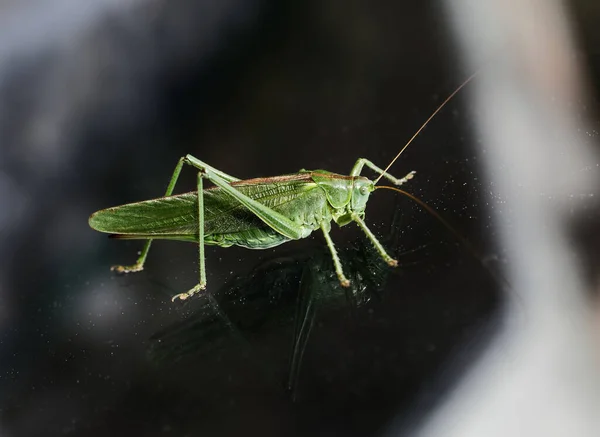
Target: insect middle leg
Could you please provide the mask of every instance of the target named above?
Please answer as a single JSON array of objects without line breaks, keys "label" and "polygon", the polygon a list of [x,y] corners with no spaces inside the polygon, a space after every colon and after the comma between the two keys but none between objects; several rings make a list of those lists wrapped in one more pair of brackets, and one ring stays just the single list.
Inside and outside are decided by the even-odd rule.
[{"label": "insect middle leg", "polygon": [[412,179],[416,173],[415,171],[412,171],[403,177],[399,179],[386,172],[382,169],[377,166],[369,160],[363,158],[359,158],[354,165],[350,174],[352,176],[359,176],[362,170],[365,165],[375,172],[389,180],[396,186],[402,185]]},{"label": "insect middle leg", "polygon": [[344,287],[350,286],[350,282],[344,275],[341,263],[333,242],[329,234],[330,228],[330,223],[322,222],[321,227],[324,236],[328,247],[331,253],[334,264],[335,270],[341,285]]}]

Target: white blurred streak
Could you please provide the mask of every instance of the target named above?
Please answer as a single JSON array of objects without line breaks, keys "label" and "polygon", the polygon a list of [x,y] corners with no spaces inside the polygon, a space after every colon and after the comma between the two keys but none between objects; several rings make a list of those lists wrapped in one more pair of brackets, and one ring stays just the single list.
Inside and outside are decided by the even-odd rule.
[{"label": "white blurred streak", "polygon": [[[35,101],[28,107],[29,115],[25,120],[26,127],[21,131],[17,140],[21,146],[18,151],[22,160],[27,161],[41,173],[48,169],[56,171],[68,163],[67,154],[74,145],[67,137],[74,128],[74,113],[81,110],[88,100],[99,95],[97,78],[103,71],[104,54],[91,38],[92,32],[110,14],[120,10],[122,15],[142,2],[151,3],[147,0],[27,0],[1,5],[0,10],[0,86],[12,87],[15,74],[36,79],[27,81],[28,89],[21,94],[26,95],[30,87],[35,88]],[[0,124],[23,123],[22,119],[14,119],[13,109],[0,101]],[[42,60],[44,70],[43,74],[34,67]]]},{"label": "white blurred streak", "polygon": [[22,0],[0,4],[0,82],[2,78],[2,69],[11,56],[19,56],[39,54],[39,51],[57,43],[61,43],[68,39],[73,40],[78,33],[85,30],[96,21],[104,17],[106,13],[119,8],[130,7],[142,0]]},{"label": "white blurred streak", "polygon": [[585,201],[597,194],[598,176],[588,169],[599,161],[581,134],[585,131],[573,109],[579,110],[585,103],[585,90],[563,4],[552,0],[453,0],[446,3],[452,15],[454,27],[469,70],[483,69],[473,85],[473,107],[487,175],[496,197],[502,200],[494,209],[502,249],[507,259],[506,274],[512,287],[504,327],[486,354],[417,435],[430,436],[600,436],[600,389],[598,339],[595,335],[593,313],[568,236],[568,219],[582,210]]}]

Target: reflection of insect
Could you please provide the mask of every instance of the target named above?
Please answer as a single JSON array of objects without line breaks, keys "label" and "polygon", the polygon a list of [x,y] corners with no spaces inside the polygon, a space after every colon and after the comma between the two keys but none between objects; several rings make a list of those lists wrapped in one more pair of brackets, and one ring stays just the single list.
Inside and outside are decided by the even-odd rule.
[{"label": "reflection of insect", "polygon": [[[414,171],[399,179],[387,173],[388,169],[431,119],[473,76],[470,77],[442,103],[385,169],[381,169],[367,159],[358,158],[348,177],[323,170],[308,171],[302,170],[295,174],[245,180],[240,180],[216,169],[190,155],[181,158],[176,167],[164,197],[110,208],[96,212],[89,219],[90,226],[97,231],[110,233],[119,238],[148,240],[134,266],[113,266],[116,271],[126,273],[142,270],[152,239],[164,239],[199,242],[200,281],[193,289],[172,297],[184,300],[206,287],[204,244],[226,247],[234,245],[255,249],[266,249],[289,241],[307,237],[315,230],[321,229],[329,248],[340,284],[347,288],[350,284],[343,271],[341,263],[329,234],[332,219],[341,227],[354,221],[359,225],[383,259],[391,266],[397,265],[363,221],[367,200],[379,181],[383,176],[396,185],[402,185],[413,177]],[[171,195],[184,163],[199,169],[196,191],[178,195]],[[359,175],[365,165],[380,175],[373,181]],[[203,179],[207,179],[217,187],[203,189]]]},{"label": "reflection of insect", "polygon": [[[207,356],[229,349],[239,351],[248,345],[252,346],[259,338],[261,342],[274,331],[287,333],[293,321],[293,333],[286,386],[295,398],[303,357],[318,312],[327,309],[346,309],[355,310],[369,302],[373,297],[380,298],[392,270],[382,263],[379,254],[367,238],[359,238],[340,251],[339,256],[347,268],[351,282],[350,287],[342,288],[331,266],[330,256],[326,249],[314,248],[294,252],[293,256],[281,256],[265,259],[251,269],[251,274],[234,278],[219,289],[198,300],[195,311],[183,321],[172,324],[154,335],[150,341],[149,356],[156,364],[165,365],[198,356]],[[396,209],[390,228],[383,242],[395,248],[399,238],[401,213]],[[256,359],[259,368],[264,369],[264,359],[257,356],[254,347],[249,354]],[[267,371],[266,375],[277,374],[277,371]],[[398,257],[405,254],[393,253]]]}]

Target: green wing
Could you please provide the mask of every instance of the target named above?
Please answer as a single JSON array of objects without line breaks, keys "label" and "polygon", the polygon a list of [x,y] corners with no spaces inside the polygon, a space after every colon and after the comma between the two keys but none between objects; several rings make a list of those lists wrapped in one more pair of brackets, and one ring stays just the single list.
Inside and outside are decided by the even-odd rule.
[{"label": "green wing", "polygon": [[[113,234],[119,238],[157,238],[188,241],[197,241],[198,226],[197,193],[191,192],[178,195],[154,199],[110,208],[96,212],[90,218],[89,222],[91,227],[96,230]],[[238,245],[251,248],[268,248],[289,240],[285,236],[278,234],[242,205],[218,188],[204,189],[205,243],[225,246]],[[255,179],[236,182],[232,184],[246,195],[293,219],[300,221],[305,220],[305,215],[316,207],[322,209],[325,198],[310,177],[301,174],[273,178]]]}]

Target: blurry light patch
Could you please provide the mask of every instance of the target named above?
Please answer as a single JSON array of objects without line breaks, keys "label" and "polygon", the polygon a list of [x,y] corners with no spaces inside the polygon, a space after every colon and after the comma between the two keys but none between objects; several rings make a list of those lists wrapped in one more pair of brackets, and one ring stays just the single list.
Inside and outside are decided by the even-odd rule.
[{"label": "blurry light patch", "polygon": [[[107,95],[111,98],[123,91],[121,87],[108,94],[98,86],[103,82],[98,78],[105,69],[102,64],[102,48],[98,44],[103,34],[101,30],[106,20],[114,19],[116,10],[121,10],[118,16],[135,15],[134,6],[146,4],[152,6],[154,2],[134,0],[57,0],[50,2],[35,0],[0,6],[0,84],[8,89],[23,89],[18,98],[32,101],[26,105],[29,113],[18,122],[24,124],[17,137],[7,141],[20,144],[16,151],[24,162],[28,162],[34,172],[68,170],[70,151],[78,145],[73,139],[73,134],[77,129],[83,107],[92,106]],[[7,122],[12,115],[10,110],[0,107],[0,112],[6,112]],[[130,68],[130,64],[119,59],[124,68]],[[113,65],[109,70],[114,75],[116,70]]]},{"label": "blurry light patch", "polygon": [[73,144],[68,139],[71,133],[67,127],[69,120],[69,109],[73,95],[68,93],[60,93],[62,97],[58,96],[62,84],[52,81],[52,75],[44,77],[45,86],[41,86],[36,103],[32,109],[33,114],[27,122],[27,129],[22,133],[21,142],[22,146],[20,149],[21,159],[29,161],[31,167],[37,166],[41,170],[49,169],[59,170],[61,162],[65,164],[69,162],[66,158],[69,151],[65,149]]},{"label": "blurry light patch", "polygon": [[28,54],[35,55],[41,50],[72,37],[76,33],[83,29],[89,28],[91,23],[105,17],[111,10],[134,6],[142,0],[55,0],[51,2],[36,0],[18,1],[0,5],[0,84],[1,82],[4,68],[11,64],[10,58],[17,54],[21,56]]},{"label": "blurry light patch", "polygon": [[69,311],[64,314],[69,329],[73,330],[72,334],[95,339],[117,336],[121,338],[131,331],[132,321],[137,320],[143,316],[128,290],[118,286],[113,282],[105,283],[106,275],[90,278],[89,284],[94,284],[93,288],[84,287],[77,295],[75,303],[69,306]]}]

